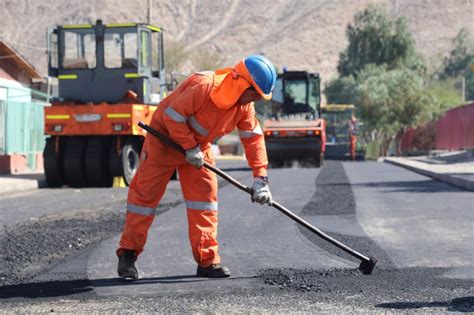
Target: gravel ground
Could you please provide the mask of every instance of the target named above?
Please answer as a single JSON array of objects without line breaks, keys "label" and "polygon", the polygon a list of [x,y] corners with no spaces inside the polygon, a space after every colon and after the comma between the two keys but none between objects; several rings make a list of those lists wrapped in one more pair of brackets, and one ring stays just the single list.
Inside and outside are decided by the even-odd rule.
[{"label": "gravel ground", "polygon": [[[415,299],[407,293],[395,294],[391,297],[381,296],[369,292],[349,293],[345,292],[336,294],[332,291],[324,294],[317,292],[303,292],[274,286],[274,289],[262,288],[261,292],[235,292],[231,294],[204,294],[155,296],[111,297],[104,298],[86,294],[66,296],[62,293],[60,298],[48,299],[31,299],[27,300],[23,298],[11,299],[4,303],[0,302],[1,312],[12,313],[68,313],[75,312],[84,313],[88,312],[101,313],[147,313],[151,312],[184,314],[191,313],[219,314],[226,313],[265,314],[283,313],[298,314],[304,313],[345,314],[371,314],[375,313],[392,314],[418,313],[423,314],[440,314],[448,312],[466,313],[473,312],[474,296],[463,297],[464,290],[455,288],[451,291],[451,295],[460,297],[440,298],[436,292],[440,289],[433,288],[434,295],[425,299]],[[328,283],[339,279],[332,277]],[[364,303],[368,299],[374,303]],[[92,286],[83,288],[87,288],[92,291]]]},{"label": "gravel ground", "polygon": [[[279,291],[272,293],[262,293],[202,296],[198,295],[187,296],[155,297],[127,297],[100,299],[95,298],[83,300],[72,298],[66,298],[50,301],[38,300],[31,302],[27,302],[19,300],[1,304],[2,312],[11,313],[82,313],[90,312],[103,314],[108,313],[152,313],[150,312],[185,314],[191,313],[212,314],[242,313],[247,314],[272,314],[276,313],[289,314],[299,313],[336,314],[346,313],[355,314],[367,314],[375,310],[370,307],[356,307],[336,302],[317,300],[311,294],[284,292]],[[384,310],[384,313],[392,313]]]},{"label": "gravel ground", "polygon": [[322,270],[306,269],[302,270],[288,269],[269,269],[262,272],[261,276],[265,283],[272,285],[284,290],[315,293],[319,300],[327,300],[345,302],[348,306],[361,307],[372,304],[378,307],[390,309],[407,309],[428,307],[432,309],[466,312],[474,312],[474,296],[465,296],[472,293],[474,281],[443,278],[443,274],[449,270],[441,268],[405,268],[403,269],[387,269],[376,273],[370,276],[363,275],[354,269],[340,269]]}]

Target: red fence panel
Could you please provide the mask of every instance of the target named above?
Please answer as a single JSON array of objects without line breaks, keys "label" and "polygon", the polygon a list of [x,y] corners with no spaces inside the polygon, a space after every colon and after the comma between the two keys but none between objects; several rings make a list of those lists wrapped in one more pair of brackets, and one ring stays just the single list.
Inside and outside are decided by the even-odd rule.
[{"label": "red fence panel", "polygon": [[427,152],[436,148],[436,129],[435,122],[432,122],[416,128],[408,128],[405,133],[401,136],[400,141],[400,146],[401,154],[406,155],[423,152]]},{"label": "red fence panel", "polygon": [[413,140],[415,132],[415,129],[411,128],[408,128],[401,138],[401,148],[402,152],[404,152],[408,151],[413,148]]},{"label": "red fence panel", "polygon": [[436,148],[442,150],[449,150],[470,149],[474,148],[474,103],[473,103],[455,108],[448,111],[437,121],[436,126],[437,135]]}]

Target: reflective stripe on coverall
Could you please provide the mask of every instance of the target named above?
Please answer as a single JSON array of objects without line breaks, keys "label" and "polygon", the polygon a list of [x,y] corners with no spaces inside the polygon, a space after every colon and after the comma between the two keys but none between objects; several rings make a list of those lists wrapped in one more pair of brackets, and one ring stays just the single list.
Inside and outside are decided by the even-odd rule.
[{"label": "reflective stripe on coverall", "polygon": [[[237,128],[244,147],[248,164],[252,168],[254,176],[266,176],[267,160],[264,139],[252,103],[233,106],[241,95],[250,85],[245,79],[230,68],[215,72],[197,73],[191,76],[161,102],[152,119],[151,126],[168,136],[187,150],[199,144],[207,162],[214,165],[214,161],[210,143]],[[199,265],[204,267],[221,262],[218,253],[217,230],[218,221],[217,180],[216,175],[204,167],[198,169],[187,163],[184,156],[152,136],[146,136],[140,159],[140,166],[129,188],[125,226],[117,253],[125,249],[135,250],[137,255],[143,251],[149,229],[154,219],[157,207],[164,193],[168,182],[173,172],[177,168],[187,210],[189,237],[194,258]],[[221,93],[218,97],[219,106],[211,100],[211,94],[217,90]]]}]

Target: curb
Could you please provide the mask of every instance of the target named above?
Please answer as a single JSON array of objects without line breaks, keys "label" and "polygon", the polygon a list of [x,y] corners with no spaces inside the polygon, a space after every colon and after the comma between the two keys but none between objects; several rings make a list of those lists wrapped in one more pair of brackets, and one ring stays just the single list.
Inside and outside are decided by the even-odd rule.
[{"label": "curb", "polygon": [[450,175],[439,173],[425,169],[413,166],[391,158],[384,158],[383,161],[388,163],[408,169],[418,173],[435,179],[469,191],[474,191],[474,182],[467,179]]},{"label": "curb", "polygon": [[19,192],[26,191],[35,190],[41,188],[46,188],[47,184],[45,180],[22,179],[12,178],[1,178],[0,181],[1,182],[0,189],[0,195]]}]

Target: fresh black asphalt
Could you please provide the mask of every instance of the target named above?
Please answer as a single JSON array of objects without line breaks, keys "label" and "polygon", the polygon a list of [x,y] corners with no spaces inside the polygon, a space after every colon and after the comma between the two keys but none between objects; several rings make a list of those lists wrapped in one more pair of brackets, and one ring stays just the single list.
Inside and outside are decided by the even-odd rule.
[{"label": "fresh black asphalt", "polygon": [[[123,219],[123,210],[116,209],[123,200],[96,208],[91,204],[71,214],[45,216],[5,228],[0,244],[8,249],[0,254],[0,261],[5,268],[1,272],[0,302],[6,311],[22,304],[25,310],[36,310],[27,306],[43,301],[48,306],[59,298],[83,302],[83,308],[64,308],[63,311],[84,311],[94,300],[106,310],[119,311],[128,305],[137,311],[204,312],[247,311],[340,311],[391,310],[443,312],[447,311],[474,312],[474,282],[472,272],[472,251],[459,245],[452,261],[439,259],[436,250],[431,258],[418,255],[416,245],[399,248],[410,239],[402,226],[398,227],[403,235],[398,238],[390,228],[397,226],[399,218],[384,214],[387,222],[374,215],[378,211],[395,211],[397,198],[406,198],[405,202],[421,205],[413,211],[420,214],[430,210],[438,220],[436,205],[428,206],[427,195],[441,194],[461,207],[469,207],[469,195],[440,183],[395,167],[378,163],[345,163],[328,161],[322,169],[279,169],[270,171],[271,187],[275,199],[330,235],[366,255],[373,255],[380,259],[372,275],[362,275],[357,269],[358,261],[299,226],[272,208],[251,204],[246,195],[229,186],[220,189],[220,239],[223,262],[231,268],[234,276],[223,281],[194,278],[194,266],[187,239],[185,212],[177,196],[165,201],[151,232],[147,248],[138,263],[142,278],[139,282],[124,283],[115,277],[116,259],[113,255]],[[243,166],[226,166],[226,170],[247,184],[252,183],[249,171]],[[378,180],[381,173],[396,180]],[[464,221],[473,219],[469,215],[458,212]],[[440,249],[450,245],[449,239],[439,244]],[[452,226],[440,223],[443,232]],[[412,233],[415,245],[418,234],[415,229]],[[467,241],[459,235],[461,245]],[[415,218],[410,229],[418,224]],[[455,237],[455,229],[448,237]]]}]

